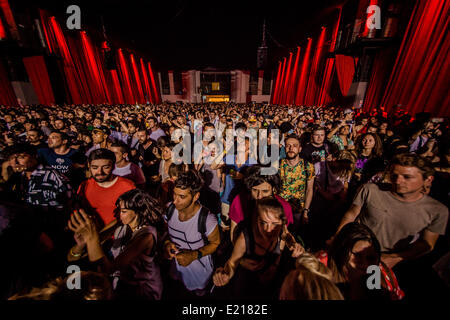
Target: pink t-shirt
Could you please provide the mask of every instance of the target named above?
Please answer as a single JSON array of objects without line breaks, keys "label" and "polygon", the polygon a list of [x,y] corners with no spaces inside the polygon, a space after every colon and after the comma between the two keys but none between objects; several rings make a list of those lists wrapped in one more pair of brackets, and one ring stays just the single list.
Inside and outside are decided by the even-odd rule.
[{"label": "pink t-shirt", "polygon": [[[244,219],[244,211],[242,205],[241,198],[241,194],[234,198],[230,207],[229,215],[230,219],[236,223],[238,223]],[[287,225],[289,225],[294,222],[293,221],[293,214],[292,209],[289,203],[285,200],[277,195],[275,195],[275,197],[281,204],[283,208],[287,221]]]}]

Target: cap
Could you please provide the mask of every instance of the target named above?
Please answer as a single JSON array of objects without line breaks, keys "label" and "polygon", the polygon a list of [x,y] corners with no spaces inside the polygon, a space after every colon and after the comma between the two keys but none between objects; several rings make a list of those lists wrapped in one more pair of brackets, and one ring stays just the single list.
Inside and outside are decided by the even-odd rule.
[{"label": "cap", "polygon": [[99,128],[93,128],[92,132],[94,133],[97,132],[101,132],[109,136],[111,133],[110,129],[108,127],[104,126],[100,126]]}]

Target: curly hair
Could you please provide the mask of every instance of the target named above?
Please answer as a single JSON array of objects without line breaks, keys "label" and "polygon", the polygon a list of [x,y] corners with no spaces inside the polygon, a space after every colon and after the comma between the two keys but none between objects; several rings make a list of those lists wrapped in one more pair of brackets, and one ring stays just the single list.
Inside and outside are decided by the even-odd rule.
[{"label": "curly hair", "polygon": [[200,174],[195,170],[191,170],[184,172],[180,174],[175,182],[174,187],[177,188],[185,190],[186,189],[190,189],[190,192],[192,196],[196,195],[202,189],[204,182]]},{"label": "curly hair", "polygon": [[138,227],[146,225],[159,226],[164,212],[158,200],[157,200],[151,196],[146,192],[140,189],[133,189],[124,193],[116,200],[114,212],[116,217],[117,221],[120,221],[119,217],[120,215],[120,203],[123,203],[124,208],[132,210],[137,214],[138,218]]}]

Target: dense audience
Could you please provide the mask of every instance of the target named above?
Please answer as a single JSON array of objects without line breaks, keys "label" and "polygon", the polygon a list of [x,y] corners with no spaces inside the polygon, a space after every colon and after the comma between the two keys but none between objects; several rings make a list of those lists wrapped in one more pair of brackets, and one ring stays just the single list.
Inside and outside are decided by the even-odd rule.
[{"label": "dense audience", "polygon": [[[2,253],[0,295],[1,299],[64,300],[143,299],[147,300],[202,299],[392,300],[441,298],[449,294],[450,275],[448,218],[450,158],[448,120],[425,114],[410,115],[397,108],[389,114],[380,109],[365,113],[355,109],[222,103],[206,104],[164,104],[157,105],[84,105],[0,107],[0,246]],[[82,289],[69,289],[67,282],[80,277]],[[72,275],[66,270],[73,265],[80,269]]]}]

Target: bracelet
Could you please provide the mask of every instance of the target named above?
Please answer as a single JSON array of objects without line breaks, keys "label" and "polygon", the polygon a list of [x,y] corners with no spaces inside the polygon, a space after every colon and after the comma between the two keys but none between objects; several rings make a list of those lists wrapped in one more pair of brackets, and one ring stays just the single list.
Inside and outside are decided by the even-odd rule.
[{"label": "bracelet", "polygon": [[301,211],[306,212],[304,211],[309,212],[310,211],[309,208],[305,208]]},{"label": "bracelet", "polygon": [[70,249],[70,254],[75,257],[80,257],[81,256],[81,252],[80,254],[76,254],[73,252],[73,248]]},{"label": "bracelet", "polygon": [[197,259],[201,259],[203,256],[202,252],[199,250],[196,251],[198,252]]}]

